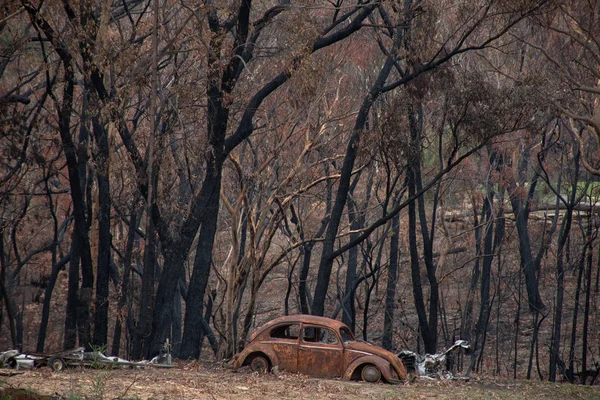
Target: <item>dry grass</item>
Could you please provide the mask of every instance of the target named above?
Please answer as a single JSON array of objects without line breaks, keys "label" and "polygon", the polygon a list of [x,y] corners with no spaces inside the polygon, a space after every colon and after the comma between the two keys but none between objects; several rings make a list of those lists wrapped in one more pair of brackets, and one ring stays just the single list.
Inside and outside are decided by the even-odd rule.
[{"label": "dry grass", "polygon": [[413,383],[403,385],[371,384],[330,379],[317,379],[290,373],[259,375],[246,370],[232,372],[214,364],[185,363],[179,369],[109,370],[73,369],[56,374],[46,367],[20,375],[0,378],[0,388],[20,388],[61,399],[84,399],[88,400],[123,399],[280,399],[464,399],[600,399],[600,386],[588,387],[566,384],[504,380],[482,377],[467,382],[459,381],[435,381],[417,380]]}]

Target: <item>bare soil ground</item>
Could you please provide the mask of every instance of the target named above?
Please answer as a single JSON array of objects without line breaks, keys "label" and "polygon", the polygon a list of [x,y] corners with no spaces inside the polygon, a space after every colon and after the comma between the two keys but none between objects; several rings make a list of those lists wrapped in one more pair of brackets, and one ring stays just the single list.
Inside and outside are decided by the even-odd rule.
[{"label": "bare soil ground", "polygon": [[[334,379],[318,379],[296,374],[284,373],[260,375],[245,369],[235,372],[214,364],[182,363],[175,369],[148,369],[98,370],[78,368],[56,373],[47,368],[43,368],[10,377],[0,376],[0,399],[21,398],[88,399],[92,400],[117,399],[329,399],[525,399],[600,399],[600,386],[584,386],[556,383],[536,382],[479,377],[468,381],[432,381],[420,379],[403,385],[371,384],[359,382],[350,382]],[[17,389],[25,389],[34,396],[22,397],[15,395]]]}]

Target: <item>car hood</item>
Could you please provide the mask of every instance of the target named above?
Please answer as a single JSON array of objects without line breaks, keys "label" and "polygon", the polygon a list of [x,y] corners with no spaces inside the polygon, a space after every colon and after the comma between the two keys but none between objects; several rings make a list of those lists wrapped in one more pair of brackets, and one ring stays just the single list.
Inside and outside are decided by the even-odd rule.
[{"label": "car hood", "polygon": [[381,357],[391,363],[396,370],[400,378],[404,379],[407,375],[406,369],[401,360],[393,353],[380,347],[374,345],[367,342],[361,341],[349,341],[344,343],[346,349],[358,351],[376,355]]}]

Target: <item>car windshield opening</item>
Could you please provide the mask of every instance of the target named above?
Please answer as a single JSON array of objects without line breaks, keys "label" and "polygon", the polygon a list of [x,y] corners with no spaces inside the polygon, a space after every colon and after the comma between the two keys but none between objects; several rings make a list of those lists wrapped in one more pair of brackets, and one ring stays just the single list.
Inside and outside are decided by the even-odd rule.
[{"label": "car windshield opening", "polygon": [[353,340],[354,338],[354,337],[352,333],[348,328],[344,327],[343,326],[340,330],[341,337],[343,342],[347,342]]}]

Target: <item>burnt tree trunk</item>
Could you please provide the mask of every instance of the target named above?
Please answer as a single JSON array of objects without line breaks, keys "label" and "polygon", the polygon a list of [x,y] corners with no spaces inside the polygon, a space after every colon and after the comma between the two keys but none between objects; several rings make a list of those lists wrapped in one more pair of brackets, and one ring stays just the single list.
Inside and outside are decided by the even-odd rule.
[{"label": "burnt tree trunk", "polygon": [[68,272],[67,297],[63,347],[65,350],[76,347],[77,339],[77,328],[76,313],[79,283],[79,268],[80,260],[79,243],[76,237],[76,226],[74,226],[71,240],[70,253],[71,254]]},{"label": "burnt tree trunk", "polygon": [[[423,325],[420,328],[423,334],[423,340],[426,352],[433,354],[436,352],[437,342],[439,299],[439,286],[436,274],[436,266],[433,259],[433,246],[432,244],[434,235],[433,224],[431,231],[428,228],[425,203],[423,196],[419,196],[416,200],[420,224],[423,250],[423,257],[426,269],[426,274],[430,289],[429,294],[429,313],[428,327],[425,331]],[[416,156],[412,161],[409,167],[409,174],[411,174],[415,188],[415,193],[423,193],[423,184],[421,170],[421,146],[423,123],[423,112],[422,105],[419,104],[416,111],[409,105],[408,114],[410,124],[412,147],[413,151]],[[433,204],[432,209],[436,210],[438,204]],[[433,218],[435,221],[435,214]]]},{"label": "burnt tree trunk", "polygon": [[5,284],[6,280],[6,268],[7,270],[6,259],[4,249],[4,227],[0,225],[0,292],[0,296],[4,302],[6,308],[12,345],[16,349],[18,349],[19,342],[18,344],[15,322],[15,311]]},{"label": "burnt tree trunk", "polygon": [[[490,288],[491,286],[491,268],[495,254],[503,239],[504,235],[504,221],[502,218],[495,222],[493,211],[493,202],[495,194],[491,182],[488,182],[487,195],[485,199],[482,213],[485,223],[485,229],[483,258],[481,274],[480,295],[480,310],[475,333],[475,338],[474,351],[469,368],[469,372],[473,371],[477,360],[481,360],[483,355],[488,324],[491,312]],[[492,155],[490,160],[493,164],[495,155]]]},{"label": "burnt tree trunk", "polygon": [[98,116],[92,118],[97,151],[95,153],[96,173],[98,188],[99,209],[97,214],[98,218],[98,252],[95,309],[94,322],[94,329],[93,344],[96,346],[106,346],[108,333],[108,307],[109,283],[111,255],[111,231],[110,218],[111,208],[109,175],[110,171],[110,165],[108,133]]},{"label": "burnt tree trunk", "polygon": [[[353,248],[349,249],[348,254],[347,268],[345,286],[344,296],[341,302],[342,308],[342,322],[346,324],[353,332],[355,332],[356,322],[355,294],[354,285],[356,279],[358,263],[358,246],[354,246]],[[361,228],[361,224],[359,220],[357,205],[352,200],[353,190],[359,179],[357,176],[350,191],[350,196],[347,203],[348,211],[348,218],[351,230],[350,239],[352,241],[358,237],[357,231]]]},{"label": "burnt tree trunk", "polygon": [[[216,296],[216,290],[212,290],[208,297],[207,303],[205,309],[204,318],[204,322],[207,327],[210,322],[210,319],[212,315],[213,303],[214,299]],[[210,334],[205,333],[205,330],[203,329],[200,336],[199,345],[199,354],[200,356],[203,346],[204,338]],[[218,350],[218,345],[216,344],[216,340],[213,335],[212,340],[209,336],[209,340],[213,349],[214,354],[216,357]]]},{"label": "burnt tree trunk", "polygon": [[[204,181],[207,186],[207,199],[205,208],[206,212],[200,231],[193,270],[188,289],[186,311],[184,321],[184,331],[180,353],[180,358],[198,358],[200,351],[199,344],[202,330],[203,308],[204,297],[212,263],[212,252],[217,226],[222,165],[223,161],[222,156],[215,155],[216,160],[210,160],[209,169]],[[160,342],[154,342],[154,346],[160,345]]]},{"label": "burnt tree trunk", "polygon": [[[421,279],[420,259],[418,251],[417,234],[417,218],[416,213],[417,205],[415,201],[411,201],[408,206],[408,236],[412,284],[413,296],[419,323],[419,328],[425,347],[425,352],[435,354],[435,346],[431,346],[432,340],[430,339],[432,335],[430,334]],[[411,199],[416,193],[416,187],[413,174],[409,172],[408,183],[408,195]]]},{"label": "burnt tree trunk", "polygon": [[136,231],[139,221],[133,205],[130,217],[125,252],[123,259],[123,268],[121,284],[119,290],[119,296],[117,308],[117,314],[115,324],[111,354],[114,356],[118,356],[120,351],[123,326],[126,326],[126,319],[130,317],[130,309],[125,309],[128,303],[132,259],[135,240]]},{"label": "burnt tree trunk", "polygon": [[47,333],[47,328],[50,315],[50,307],[53,291],[55,286],[59,271],[70,261],[71,255],[67,255],[60,260],[53,262],[50,278],[44,292],[44,300],[42,308],[41,320],[36,348],[36,352],[43,353],[44,351],[45,341]]},{"label": "burnt tree trunk", "polygon": [[[578,185],[579,171],[579,151],[574,150],[574,168],[568,200],[564,201],[566,209],[561,228],[559,232],[557,248],[556,281],[556,294],[554,318],[552,340],[550,352],[549,375],[548,380],[552,382],[556,381],[556,374],[560,364],[564,367],[564,363],[560,358],[560,348],[564,294],[564,269],[565,255],[568,251],[568,241],[572,224],[573,209],[577,201],[576,198]],[[559,192],[560,188],[556,188],[557,196],[560,196]]]},{"label": "burnt tree trunk", "polygon": [[[587,360],[588,342],[590,311],[590,303],[592,288],[593,251],[593,246],[590,242],[590,247],[588,251],[587,260],[586,276],[584,282],[585,282],[584,289],[585,295],[584,318],[582,330],[582,346],[581,367],[581,371],[584,373],[581,378],[581,385],[586,383]],[[597,283],[600,273],[600,266],[597,273]],[[600,256],[597,261],[600,265]],[[598,288],[596,285],[596,293]]]},{"label": "burnt tree trunk", "polygon": [[[59,130],[66,158],[75,224],[73,232],[73,240],[69,278],[69,289],[67,311],[67,316],[65,338],[65,348],[74,347],[72,336],[73,327],[71,318],[75,317],[79,345],[89,349],[91,341],[91,334],[89,308],[92,300],[93,282],[93,275],[91,253],[88,232],[88,222],[86,218],[86,210],[80,172],[80,166],[84,166],[86,161],[85,149],[80,148],[79,157],[70,130],[70,124],[73,101],[74,81],[74,65],[71,55],[62,51],[58,51],[65,66],[63,101],[59,113]],[[73,293],[78,283],[79,277],[78,270],[81,265],[82,286],[80,290]]]},{"label": "burnt tree trunk", "polygon": [[460,337],[465,340],[470,341],[472,336],[473,314],[474,302],[476,294],[477,285],[481,275],[481,268],[480,264],[482,249],[482,243],[481,242],[483,225],[479,223],[479,218],[475,201],[475,199],[472,199],[473,209],[473,221],[475,244],[475,251],[476,257],[471,275],[470,285],[466,297],[465,304],[461,320]]},{"label": "burnt tree trunk", "polygon": [[303,245],[301,249],[302,253],[302,263],[301,267],[299,271],[299,282],[298,286],[299,294],[300,312],[303,314],[310,314],[307,283],[308,276],[310,269],[312,250],[314,246],[313,242],[307,244]]},{"label": "burnt tree trunk", "polygon": [[[380,94],[395,62],[395,51],[391,53],[379,73],[376,81],[363,101],[355,122],[352,133],[347,145],[336,195],[325,237],[322,245],[322,249],[311,311],[313,315],[324,316],[325,301],[329,286],[334,259],[331,257],[345,204],[346,204],[350,187],[350,181],[360,142],[360,136],[367,123],[369,112],[375,100]],[[396,39],[396,47],[398,44],[398,39]]]},{"label": "burnt tree trunk", "polygon": [[396,285],[397,281],[398,267],[399,251],[400,221],[399,214],[396,214],[392,220],[392,228],[390,240],[390,251],[385,302],[384,320],[384,324],[382,342],[382,347],[387,350],[393,350],[393,329],[395,302]]},{"label": "burnt tree trunk", "polygon": [[577,327],[580,305],[580,300],[582,281],[586,264],[587,255],[590,253],[589,250],[591,246],[591,225],[589,225],[586,233],[587,240],[577,264],[577,283],[575,291],[575,295],[572,319],[571,328],[571,334],[568,359],[568,378],[570,383],[574,383],[575,352],[575,350],[577,339]]},{"label": "burnt tree trunk", "polygon": [[532,253],[531,241],[528,229],[529,211],[529,206],[538,181],[538,174],[536,173],[530,184],[527,197],[523,200],[517,186],[524,189],[525,183],[525,175],[527,170],[529,153],[528,148],[521,151],[521,159],[518,165],[518,182],[512,183],[509,193],[510,201],[515,219],[515,224],[517,231],[519,247],[519,251],[521,259],[521,265],[525,278],[525,283],[528,299],[529,309],[533,312],[539,312],[545,307],[541,299],[537,282],[536,274],[539,266],[537,260],[533,258]]}]

